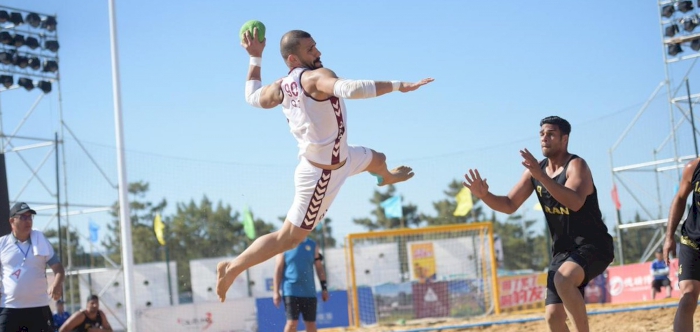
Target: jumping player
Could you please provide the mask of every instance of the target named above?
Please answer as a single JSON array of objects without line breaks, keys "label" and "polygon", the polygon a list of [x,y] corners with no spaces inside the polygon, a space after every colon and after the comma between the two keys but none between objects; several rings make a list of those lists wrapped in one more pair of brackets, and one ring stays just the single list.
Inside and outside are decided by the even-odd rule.
[{"label": "jumping player", "polygon": [[678,190],[671,204],[668,219],[666,238],[663,248],[663,255],[666,262],[670,267],[670,253],[675,251],[676,245],[674,236],[680,221],[685,211],[685,206],[689,193],[693,193],[690,210],[681,230],[681,235],[678,256],[678,277],[681,296],[674,321],[674,332],[680,332],[693,331],[693,318],[700,293],[700,219],[698,203],[700,205],[700,159],[696,159],[689,162],[684,168]]},{"label": "jumping player", "polygon": [[220,262],[217,266],[217,293],[221,302],[225,300],[227,290],[239,274],[249,268],[298,245],[324,216],[346,178],[365,171],[375,175],[379,186],[406,181],[414,175],[410,167],[401,166],[389,171],[385,161],[385,155],[365,147],[347,145],[347,117],[344,99],[357,99],[377,97],[395,91],[410,92],[433,81],[430,77],[415,83],[392,81],[354,80],[338,78],[334,72],[323,67],[315,41],[308,32],[297,30],[290,31],[282,37],[280,45],[281,54],[290,71],[286,77],[267,86],[261,87],[261,57],[266,43],[258,40],[257,29],[253,30],[253,37],[247,31],[242,45],[251,57],[245,90],[246,100],[250,105],[260,108],[271,108],[282,105],[292,133],[298,143],[300,161],[295,171],[295,197],[281,230],[260,237],[234,260]]},{"label": "jumping player", "polygon": [[567,120],[555,116],[543,118],[540,123],[540,138],[542,153],[546,158],[539,162],[527,149],[521,150],[522,164],[526,169],[519,181],[506,196],[496,196],[488,191],[488,184],[478,171],[470,169],[464,184],[472,193],[491,208],[500,212],[512,214],[522,205],[532,192],[536,191],[539,202],[543,208],[552,239],[552,259],[548,271],[545,318],[551,332],[569,331],[566,321],[567,311],[578,332],[589,332],[584,296],[584,289],[587,283],[605,271],[614,258],[612,239],[602,219],[602,215],[598,205],[597,192],[590,169],[583,159],[568,152],[568,143],[571,127]]}]

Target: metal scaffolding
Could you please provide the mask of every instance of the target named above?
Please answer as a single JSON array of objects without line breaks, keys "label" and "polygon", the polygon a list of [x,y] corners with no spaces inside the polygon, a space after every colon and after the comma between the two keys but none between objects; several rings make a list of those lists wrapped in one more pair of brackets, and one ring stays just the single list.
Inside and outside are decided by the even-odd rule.
[{"label": "metal scaffolding", "polygon": [[[689,160],[697,158],[698,152],[696,136],[698,132],[694,125],[693,108],[700,99],[700,93],[691,93],[690,78],[700,54],[700,27],[696,32],[695,27],[700,25],[700,10],[694,8],[693,1],[667,0],[658,0],[660,30],[665,78],[655,89],[617,140],[609,150],[611,171],[614,185],[620,184],[622,189],[637,203],[647,220],[623,225],[619,209],[616,215],[616,229],[618,241],[618,252],[620,263],[624,265],[624,258],[622,254],[622,230],[637,227],[656,226],[654,235],[639,260],[641,262],[646,261],[664,241],[666,219],[662,218],[663,214],[663,202],[667,200],[661,196],[659,175],[672,171],[675,183],[680,182],[681,170]],[[651,103],[665,87],[670,127],[668,134],[657,147],[652,150],[653,160],[629,165],[616,166],[614,162],[615,153],[620,144],[628,135],[639,119],[648,109]],[[656,193],[647,196],[655,197],[656,212],[651,210],[652,205],[641,199],[636,191],[631,188],[629,179],[623,179],[622,174],[631,172],[653,172],[655,180]],[[691,155],[680,155],[678,139],[678,132],[682,125],[691,126],[695,145],[695,153]],[[670,149],[671,158],[658,159],[657,155],[665,149]],[[681,79],[673,79],[677,73],[682,73]]]}]

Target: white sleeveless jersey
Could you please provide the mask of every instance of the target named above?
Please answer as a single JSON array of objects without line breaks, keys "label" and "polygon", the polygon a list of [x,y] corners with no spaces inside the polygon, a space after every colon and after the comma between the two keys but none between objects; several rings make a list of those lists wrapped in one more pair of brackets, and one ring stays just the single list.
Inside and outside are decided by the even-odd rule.
[{"label": "white sleeveless jersey", "polygon": [[346,110],[344,102],[341,98],[333,97],[322,101],[316,100],[306,93],[303,88],[300,79],[303,72],[308,69],[302,68],[295,68],[282,80],[281,87],[284,94],[283,111],[290,127],[290,131],[297,141],[299,149],[299,157],[304,157],[313,162],[326,165],[336,164],[346,159],[348,152],[346,125]]}]

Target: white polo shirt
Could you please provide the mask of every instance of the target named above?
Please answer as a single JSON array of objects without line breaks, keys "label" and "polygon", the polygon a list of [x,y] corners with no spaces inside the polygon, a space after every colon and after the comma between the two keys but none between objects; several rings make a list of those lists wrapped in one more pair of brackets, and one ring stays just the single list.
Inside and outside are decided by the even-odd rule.
[{"label": "white polo shirt", "polygon": [[0,307],[7,308],[26,308],[41,307],[49,305],[50,298],[47,292],[48,288],[46,273],[47,264],[54,255],[53,247],[49,248],[50,256],[34,256],[31,241],[20,242],[11,233],[0,238],[0,279],[2,283],[0,290]]}]

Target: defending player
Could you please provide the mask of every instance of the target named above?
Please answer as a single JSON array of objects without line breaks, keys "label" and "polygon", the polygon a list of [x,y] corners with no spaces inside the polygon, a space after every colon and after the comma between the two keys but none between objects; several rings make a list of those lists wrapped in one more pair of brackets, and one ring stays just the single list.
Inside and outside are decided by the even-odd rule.
[{"label": "defending player", "polygon": [[520,180],[506,196],[497,196],[489,192],[486,179],[482,179],[478,170],[469,170],[464,185],[470,189],[473,194],[494,210],[505,213],[514,213],[535,190],[544,211],[552,239],[552,259],[548,271],[545,317],[550,330],[555,332],[569,331],[566,321],[567,311],[578,332],[589,332],[584,296],[584,288],[588,282],[605,271],[614,258],[612,237],[608,233],[598,205],[597,193],[590,170],[583,159],[568,152],[568,143],[571,127],[567,120],[555,116],[543,118],[540,123],[540,137],[542,153],[546,158],[539,162],[527,149],[521,150],[522,164],[526,169]]},{"label": "defending player", "polygon": [[666,262],[670,267],[670,253],[676,250],[676,245],[674,235],[685,210],[685,206],[689,193],[693,193],[689,213],[681,229],[681,238],[678,255],[678,277],[681,296],[674,321],[674,332],[693,331],[693,316],[697,306],[698,298],[700,294],[700,217],[699,213],[700,195],[700,159],[696,159],[689,162],[684,169],[678,190],[671,204],[668,219],[666,238],[663,249],[663,255]]}]

